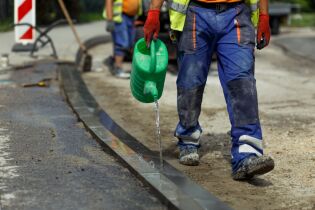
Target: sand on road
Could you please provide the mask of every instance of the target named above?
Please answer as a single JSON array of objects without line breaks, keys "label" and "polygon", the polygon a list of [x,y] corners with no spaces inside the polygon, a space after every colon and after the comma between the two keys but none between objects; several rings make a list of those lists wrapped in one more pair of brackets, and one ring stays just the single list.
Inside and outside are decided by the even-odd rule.
[{"label": "sand on road", "polygon": [[[230,138],[227,133],[230,128],[229,121],[222,92],[216,70],[216,62],[212,64],[205,91],[200,122],[203,128],[201,155],[201,165],[194,167],[184,166],[179,164],[177,159],[178,153],[176,146],[176,140],[173,136],[174,130],[178,120],[176,105],[176,75],[168,74],[166,79],[164,93],[160,101],[161,130],[163,145],[164,159],[183,172],[196,182],[208,190],[235,209],[315,209],[315,72],[314,63],[305,60],[295,59],[287,55],[279,48],[272,45],[268,48],[256,54],[256,74],[260,112],[260,117],[264,135],[264,142],[265,152],[275,159],[276,166],[273,172],[247,182],[236,182],[231,179],[230,158]],[[103,109],[107,111],[114,120],[145,145],[154,151],[158,151],[158,145],[155,139],[155,116],[153,104],[141,104],[132,97],[129,87],[129,80],[115,79],[102,64],[103,59],[110,54],[111,46],[106,44],[94,48],[90,51],[93,55],[98,69],[104,71],[86,73],[83,77],[89,89]]]}]

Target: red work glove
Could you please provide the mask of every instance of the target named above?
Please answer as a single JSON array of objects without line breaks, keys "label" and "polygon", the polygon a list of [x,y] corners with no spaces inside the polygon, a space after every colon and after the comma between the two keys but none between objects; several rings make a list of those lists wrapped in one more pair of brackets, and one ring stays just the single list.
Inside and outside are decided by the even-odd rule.
[{"label": "red work glove", "polygon": [[152,37],[157,40],[160,29],[160,20],[159,22],[160,10],[158,9],[151,9],[148,11],[148,15],[144,26],[144,37],[148,48],[150,45],[150,41],[151,43]]},{"label": "red work glove", "polygon": [[268,45],[270,40],[270,32],[269,19],[269,15],[265,14],[260,14],[259,17],[258,27],[257,34],[257,49],[262,49]]}]

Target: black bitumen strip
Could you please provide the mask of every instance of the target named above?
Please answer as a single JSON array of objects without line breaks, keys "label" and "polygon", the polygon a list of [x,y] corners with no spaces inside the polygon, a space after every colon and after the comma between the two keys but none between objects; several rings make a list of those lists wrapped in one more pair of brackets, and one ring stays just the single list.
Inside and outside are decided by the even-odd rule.
[{"label": "black bitumen strip", "polygon": [[[112,36],[106,35],[102,36],[97,36],[87,40],[84,43],[84,45],[88,50],[100,44],[104,44],[110,42],[112,40],[111,37]],[[76,65],[80,65],[82,58],[82,57],[84,53],[81,48],[80,46],[79,49],[78,49],[75,57],[75,61]]]},{"label": "black bitumen strip", "polygon": [[59,71],[61,86],[68,101],[73,110],[89,131],[96,139],[100,144],[106,148],[126,165],[141,181],[150,186],[153,191],[169,208],[189,210],[208,209],[221,209],[223,210],[232,209],[229,207],[206,190],[192,181],[182,173],[166,162],[164,162],[164,167],[162,172],[157,168],[159,161],[158,155],[147,148],[117,124],[105,111],[100,108],[95,100],[88,90],[78,71],[72,65],[61,65]]}]

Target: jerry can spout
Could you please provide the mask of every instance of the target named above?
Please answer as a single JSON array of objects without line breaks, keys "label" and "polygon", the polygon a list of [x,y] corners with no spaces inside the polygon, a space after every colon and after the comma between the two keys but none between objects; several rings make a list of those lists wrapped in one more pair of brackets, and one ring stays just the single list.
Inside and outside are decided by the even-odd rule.
[{"label": "jerry can spout", "polygon": [[152,81],[145,81],[144,90],[144,94],[146,95],[150,95],[150,98],[151,96],[154,100],[155,102],[158,98],[158,91],[156,85],[156,83]]}]

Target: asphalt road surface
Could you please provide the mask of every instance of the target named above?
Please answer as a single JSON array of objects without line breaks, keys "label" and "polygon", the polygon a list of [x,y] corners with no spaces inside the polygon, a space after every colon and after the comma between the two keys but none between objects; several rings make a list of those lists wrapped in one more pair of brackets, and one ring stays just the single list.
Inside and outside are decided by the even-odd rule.
[{"label": "asphalt road surface", "polygon": [[292,30],[287,29],[287,33],[283,33],[285,34],[274,38],[274,43],[282,47],[284,51],[292,55],[292,57],[297,59],[302,58],[311,60],[315,63],[315,38],[314,33],[312,30],[305,28],[307,29],[298,30],[290,29]]},{"label": "asphalt road surface", "polygon": [[[165,209],[158,199],[152,196],[150,192],[124,167],[118,163],[116,159],[106,153],[86,131],[76,118],[60,93],[56,72],[58,65],[43,63],[37,65],[33,68],[29,68],[6,72],[0,72],[0,180],[0,209],[27,209],[31,210],[40,209],[141,209]],[[33,84],[43,79],[47,79],[49,87],[22,87],[23,84]]]}]

